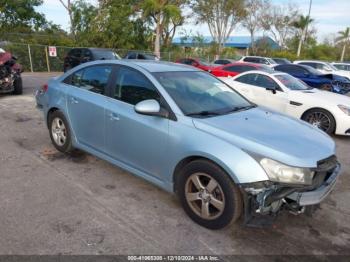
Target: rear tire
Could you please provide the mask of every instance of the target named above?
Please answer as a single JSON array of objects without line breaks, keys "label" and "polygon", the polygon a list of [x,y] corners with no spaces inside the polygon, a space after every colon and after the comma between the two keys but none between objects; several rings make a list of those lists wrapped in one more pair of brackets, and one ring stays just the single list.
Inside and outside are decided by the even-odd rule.
[{"label": "rear tire", "polygon": [[320,129],[329,134],[333,134],[335,132],[336,126],[336,122],[332,114],[329,112],[323,109],[313,109],[308,111],[302,116],[302,120],[303,120]]},{"label": "rear tire", "polygon": [[181,170],[178,177],[177,190],[182,206],[189,217],[198,224],[209,229],[221,229],[238,220],[242,213],[243,204],[241,194],[239,189],[222,169],[210,161],[204,160],[196,160],[191,162]]},{"label": "rear tire", "polygon": [[19,77],[16,77],[14,81],[14,89],[13,94],[16,95],[21,95],[23,92],[23,88],[22,79],[19,75]]},{"label": "rear tire", "polygon": [[69,125],[63,113],[57,110],[49,114],[49,131],[51,140],[53,144],[57,150],[64,153],[68,153],[72,151],[74,149],[72,145],[71,133]]}]

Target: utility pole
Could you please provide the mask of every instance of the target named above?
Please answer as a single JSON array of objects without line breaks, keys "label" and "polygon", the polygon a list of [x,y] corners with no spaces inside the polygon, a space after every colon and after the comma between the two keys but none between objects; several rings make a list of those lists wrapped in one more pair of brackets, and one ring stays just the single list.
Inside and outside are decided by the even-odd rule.
[{"label": "utility pole", "polygon": [[[307,15],[308,19],[310,19],[312,4],[312,0],[310,0],[309,4],[308,17]],[[309,24],[307,24],[305,30],[305,36],[304,41],[306,42],[307,37],[308,27]]]}]

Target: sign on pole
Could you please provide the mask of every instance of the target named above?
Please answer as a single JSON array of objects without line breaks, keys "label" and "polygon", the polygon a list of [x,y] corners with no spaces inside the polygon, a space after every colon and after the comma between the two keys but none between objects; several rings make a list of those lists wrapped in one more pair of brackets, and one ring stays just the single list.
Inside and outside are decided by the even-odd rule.
[{"label": "sign on pole", "polygon": [[49,46],[49,56],[52,57],[56,57],[57,55],[57,50],[55,46]]}]

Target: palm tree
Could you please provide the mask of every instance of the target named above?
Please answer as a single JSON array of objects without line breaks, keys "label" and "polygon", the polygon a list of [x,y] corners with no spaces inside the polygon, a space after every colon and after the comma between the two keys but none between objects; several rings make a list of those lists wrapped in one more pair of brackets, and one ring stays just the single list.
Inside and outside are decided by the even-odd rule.
[{"label": "palm tree", "polygon": [[146,0],[142,2],[141,8],[143,13],[143,17],[149,19],[154,22],[155,26],[154,54],[160,57],[161,36],[167,23],[172,18],[176,17],[176,18],[181,16],[181,12],[180,7],[183,1],[175,0]]},{"label": "palm tree", "polygon": [[300,15],[298,20],[294,21],[292,24],[292,26],[298,29],[300,33],[299,32],[300,37],[299,42],[297,53],[297,57],[299,57],[301,52],[302,45],[306,36],[307,31],[306,33],[308,27],[314,20],[309,17],[311,16],[306,16]]},{"label": "palm tree", "polygon": [[337,39],[336,38],[337,42],[341,42],[343,43],[343,47],[341,57],[341,63],[344,59],[345,53],[347,45],[350,41],[350,28],[348,27],[343,31],[339,31],[338,34],[340,35]]}]

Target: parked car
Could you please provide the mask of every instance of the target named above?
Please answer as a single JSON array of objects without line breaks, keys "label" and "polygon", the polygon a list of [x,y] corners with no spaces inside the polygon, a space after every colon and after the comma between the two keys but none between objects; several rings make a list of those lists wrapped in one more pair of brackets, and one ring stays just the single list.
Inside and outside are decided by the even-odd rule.
[{"label": "parked car", "polygon": [[209,72],[218,77],[232,77],[237,75],[243,72],[255,70],[260,70],[269,72],[273,72],[274,70],[267,66],[262,64],[245,63],[241,62],[238,62],[226,65],[217,67],[209,71]]},{"label": "parked car", "polygon": [[214,61],[213,64],[218,65],[223,65],[230,64],[236,62],[236,60],[232,59],[218,59]]},{"label": "parked car", "polygon": [[218,65],[213,65],[206,62],[205,60],[201,59],[185,58],[180,59],[176,60],[176,63],[184,64],[189,65],[195,67],[196,67],[205,71],[207,71],[211,70],[217,66]]},{"label": "parked car", "polygon": [[22,71],[22,67],[21,65],[17,63],[17,58],[10,53],[11,52],[6,52],[4,49],[0,48],[0,94],[10,93],[15,95],[19,95],[23,93],[23,88],[21,75]]},{"label": "parked car", "polygon": [[298,64],[310,66],[324,74],[334,74],[348,78],[349,81],[350,79],[350,72],[344,70],[340,70],[331,64],[327,62],[319,61],[308,61],[304,60],[306,61],[294,61],[295,64]]},{"label": "parked car", "polygon": [[133,51],[129,51],[124,58],[125,59],[132,59],[149,60],[160,60],[156,55],[148,53]]},{"label": "parked car", "polygon": [[323,74],[320,72],[309,66],[298,64],[289,64],[287,65],[279,65],[273,68],[276,70],[287,73],[295,77],[300,79],[310,86],[316,88],[341,94],[347,94],[350,90],[350,81],[344,77],[333,74]]},{"label": "parked car", "polygon": [[332,62],[334,63],[330,63],[339,70],[346,71],[350,71],[350,64],[348,63]]},{"label": "parked car", "polygon": [[199,224],[210,229],[218,229],[238,220],[243,214],[247,225],[262,218],[275,217],[279,210],[286,209],[301,212],[310,206],[319,204],[332,190],[339,174],[340,168],[335,155],[335,144],[329,136],[309,124],[257,107],[220,80],[209,74],[193,67],[185,67],[170,63],[141,60],[129,61],[117,60],[105,62],[97,61],[81,65],[60,76],[49,81],[45,94],[44,115],[52,142],[56,149],[62,152],[69,152],[75,148],[81,149],[121,167],[153,183],[166,190],[177,194],[186,213]]},{"label": "parked car", "polygon": [[233,78],[223,80],[228,84],[251,101],[257,104],[287,115],[306,121],[329,134],[346,135],[350,136],[350,97],[345,96],[316,89],[310,87],[300,80],[288,74],[277,72],[272,73],[257,71],[250,71]]},{"label": "parked car", "polygon": [[90,62],[88,61],[103,60],[112,60],[121,59],[117,53],[110,49],[94,48],[72,48],[68,53],[64,59],[64,66],[63,71],[65,72],[70,69],[83,63]]},{"label": "parked car", "polygon": [[276,63],[277,64],[291,64],[291,61],[285,58],[272,58]]},{"label": "parked car", "polygon": [[267,57],[253,56],[242,56],[239,61],[243,62],[256,63],[260,64],[264,64],[270,67],[273,67],[277,65],[277,63],[272,59]]}]

